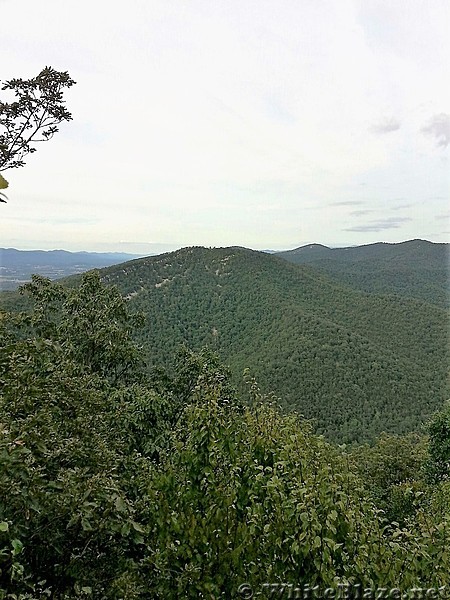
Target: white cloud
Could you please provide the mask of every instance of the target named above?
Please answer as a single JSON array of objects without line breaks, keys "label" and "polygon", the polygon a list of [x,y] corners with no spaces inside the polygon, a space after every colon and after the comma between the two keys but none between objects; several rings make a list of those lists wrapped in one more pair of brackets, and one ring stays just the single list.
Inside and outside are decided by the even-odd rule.
[{"label": "white cloud", "polygon": [[371,126],[369,130],[373,133],[378,134],[384,134],[399,130],[401,126],[400,121],[394,117],[385,117],[379,121]]},{"label": "white cloud", "polygon": [[432,117],[427,125],[422,128],[422,132],[434,137],[437,145],[446,148],[450,143],[450,115],[445,113],[440,113]]}]

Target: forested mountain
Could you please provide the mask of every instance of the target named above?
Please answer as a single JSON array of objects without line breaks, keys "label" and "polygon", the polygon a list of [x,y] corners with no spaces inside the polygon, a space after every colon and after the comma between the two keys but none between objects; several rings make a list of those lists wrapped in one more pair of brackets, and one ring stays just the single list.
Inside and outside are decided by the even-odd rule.
[{"label": "forested mountain", "polygon": [[307,245],[293,250],[276,253],[280,257],[297,264],[309,264],[338,281],[367,292],[392,293],[428,301],[441,306],[449,306],[449,283],[450,249],[449,244],[440,244],[422,240],[411,240],[395,244],[385,243],[378,243],[361,246],[342,248],[331,248],[318,244]]},{"label": "forested mountain", "polygon": [[283,404],[317,421],[318,430],[339,441],[368,440],[382,431],[404,432],[416,429],[448,396],[446,378],[448,363],[447,314],[444,308],[409,298],[368,294],[337,283],[311,267],[291,264],[281,258],[241,248],[206,249],[202,248],[186,248],[176,252],[138,260],[101,270],[102,279],[108,283],[116,284],[134,309],[143,311],[148,320],[139,338],[151,365],[169,364],[173,360],[174,348],[183,343],[196,351],[206,345],[216,350],[237,377],[248,367],[265,391],[272,390],[282,398]]}]

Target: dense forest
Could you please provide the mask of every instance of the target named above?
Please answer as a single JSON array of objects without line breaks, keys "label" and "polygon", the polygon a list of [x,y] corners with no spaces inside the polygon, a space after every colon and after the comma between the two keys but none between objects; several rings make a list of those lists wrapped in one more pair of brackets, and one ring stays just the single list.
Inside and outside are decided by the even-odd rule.
[{"label": "dense forest", "polygon": [[224,362],[231,367],[235,385],[239,387],[242,373],[248,367],[265,392],[275,392],[285,407],[294,408],[308,419],[313,419],[317,431],[338,442],[373,440],[380,432],[403,433],[417,429],[449,396],[447,369],[449,363],[447,337],[448,314],[446,309],[435,304],[391,294],[385,295],[363,292],[331,279],[311,267],[291,264],[277,257],[241,248],[187,248],[176,252],[137,260],[101,271],[103,281],[117,285],[132,307],[144,313],[147,320],[139,335],[148,363],[156,366],[171,364],[175,348],[182,344],[197,351],[206,345],[216,351]]},{"label": "dense forest", "polygon": [[[145,318],[131,301],[136,290],[132,275],[127,296],[92,272],[68,287],[37,277],[24,288],[31,309],[22,313],[1,313],[0,559],[0,591],[3,598],[224,598],[281,597],[289,598],[342,597],[438,598],[448,596],[450,565],[448,542],[450,531],[450,406],[442,404],[420,434],[383,435],[370,445],[335,446],[313,432],[312,425],[295,412],[281,412],[273,395],[264,394],[248,371],[237,390],[229,371],[211,350],[180,352],[175,365],[150,369],[137,331],[145,329]],[[218,282],[234,277],[231,250],[217,254]],[[252,304],[266,284],[258,254],[254,259],[255,287]],[[376,341],[373,323],[354,317],[357,335]],[[299,271],[303,285],[304,305],[315,300],[308,272]],[[410,303],[394,305],[394,313],[406,323]],[[154,290],[169,289],[172,273],[167,262],[166,276]],[[322,309],[324,321],[332,303],[325,295]],[[389,305],[378,298],[380,319]],[[287,289],[279,287],[280,308]],[[342,318],[343,307],[336,306],[336,318]],[[197,261],[197,268],[206,271],[204,262]],[[367,314],[367,304],[358,309]],[[237,332],[245,326],[238,320]]]},{"label": "dense forest", "polygon": [[[149,371],[163,366],[173,372],[175,352],[183,345],[194,351],[209,347],[230,367],[233,384],[242,392],[242,372],[248,368],[265,393],[274,392],[285,409],[294,409],[312,422],[315,431],[339,443],[371,441],[382,432],[403,433],[417,430],[449,396],[448,371],[448,310],[433,296],[429,302],[415,299],[412,281],[420,275],[423,265],[417,258],[416,243],[395,245],[410,290],[409,297],[393,293],[386,281],[386,294],[364,292],[328,276],[313,266],[293,265],[277,257],[241,248],[222,249],[188,248],[155,257],[140,259],[101,270],[103,282],[116,284],[131,306],[145,315],[143,326],[136,334]],[[27,296],[4,292],[2,296],[4,309],[14,310],[26,308]],[[393,248],[385,261],[379,258],[380,271],[372,267],[377,279],[392,261]],[[351,249],[353,253],[364,251],[361,260],[366,264],[370,246]],[[383,247],[392,245],[373,245],[374,261]],[[78,285],[78,276],[63,281],[68,286]],[[442,268],[444,263],[436,259],[434,266]],[[425,248],[439,246],[425,242]]]}]

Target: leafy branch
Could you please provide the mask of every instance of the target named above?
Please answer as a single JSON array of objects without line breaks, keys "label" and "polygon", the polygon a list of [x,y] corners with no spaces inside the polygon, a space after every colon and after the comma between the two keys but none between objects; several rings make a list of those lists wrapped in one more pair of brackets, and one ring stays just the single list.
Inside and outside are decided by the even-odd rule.
[{"label": "leafy branch", "polygon": [[[24,157],[36,151],[34,144],[51,139],[58,130],[58,126],[61,122],[71,120],[72,116],[65,106],[63,95],[64,89],[70,87],[75,84],[67,72],[59,72],[50,67],[46,67],[35,77],[27,80],[19,79],[13,79],[5,82],[1,89],[13,92],[15,99],[12,103],[0,101],[0,171],[25,165]],[[0,189],[5,189],[8,185],[6,180],[1,176],[0,183]],[[0,202],[5,202],[6,195],[0,191]]]}]

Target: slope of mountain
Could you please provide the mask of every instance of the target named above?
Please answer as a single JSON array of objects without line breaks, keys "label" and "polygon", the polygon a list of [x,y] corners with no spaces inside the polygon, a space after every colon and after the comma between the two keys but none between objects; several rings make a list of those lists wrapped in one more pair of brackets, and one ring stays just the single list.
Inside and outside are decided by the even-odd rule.
[{"label": "slope of mountain", "polygon": [[137,258],[137,255],[122,253],[102,253],[80,252],[70,252],[62,250],[42,251],[23,251],[11,248],[0,248],[0,290],[13,290],[30,280],[32,274],[36,273],[54,279],[93,269],[117,264]]},{"label": "slope of mountain", "polygon": [[440,306],[450,306],[449,284],[450,244],[438,244],[423,240],[411,240],[406,242],[395,244],[379,243],[362,246],[343,248],[330,248],[317,244],[307,245],[293,250],[276,253],[280,257],[297,264],[308,264],[338,281],[363,291],[373,293],[393,293],[434,303]]},{"label": "slope of mountain", "polygon": [[292,264],[278,257],[240,248],[207,249],[203,248],[186,248],[176,252],[137,260],[102,270],[103,279],[118,286],[134,307],[147,315],[147,324],[140,337],[152,364],[170,364],[177,344],[185,343],[195,350],[206,344],[217,350],[238,377],[246,366],[250,368],[265,391],[274,390],[284,404],[317,421],[319,431],[341,441],[370,439],[381,431],[403,432],[415,429],[449,396],[446,381],[448,362],[447,312],[440,307],[411,298],[364,293],[334,281],[310,267]]}]

